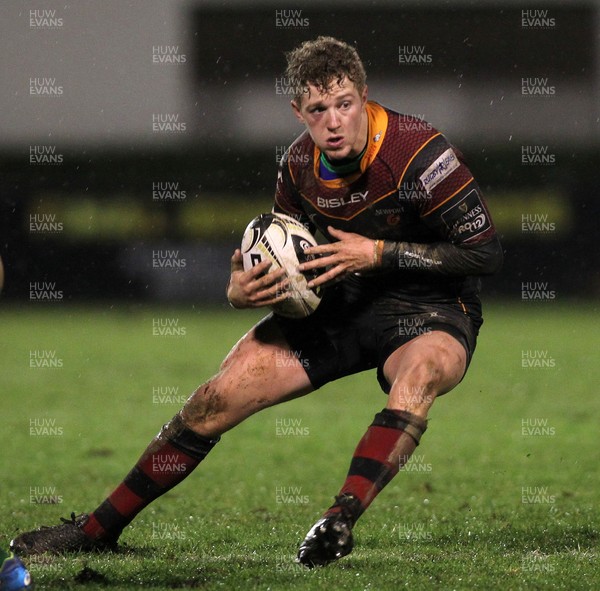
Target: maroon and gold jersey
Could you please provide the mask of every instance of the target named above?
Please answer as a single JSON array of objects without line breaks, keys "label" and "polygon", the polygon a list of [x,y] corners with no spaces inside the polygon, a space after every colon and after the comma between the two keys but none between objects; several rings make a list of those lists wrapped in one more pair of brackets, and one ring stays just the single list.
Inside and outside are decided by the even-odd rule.
[{"label": "maroon and gold jersey", "polygon": [[[478,186],[459,151],[451,145],[441,133],[421,119],[396,113],[372,101],[366,104],[369,128],[367,146],[360,163],[360,170],[343,178],[325,180],[319,177],[320,151],[306,131],[292,144],[282,159],[277,182],[274,211],[294,216],[312,229],[316,228],[330,241],[327,226],[373,238],[411,244],[432,245],[443,243],[474,249],[495,239],[495,230]],[[385,282],[408,293],[423,294],[433,289],[440,297],[477,292],[475,282],[469,280],[468,275],[435,273],[436,260],[431,260],[431,270],[420,263],[412,268],[406,262],[392,273],[386,273]],[[383,278],[381,274],[370,279],[379,283]]]}]

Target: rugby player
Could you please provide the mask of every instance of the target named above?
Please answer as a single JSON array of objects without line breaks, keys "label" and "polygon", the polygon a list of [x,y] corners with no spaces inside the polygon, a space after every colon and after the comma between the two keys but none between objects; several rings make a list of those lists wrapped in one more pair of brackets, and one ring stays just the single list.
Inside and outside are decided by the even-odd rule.
[{"label": "rugby player", "polygon": [[[92,513],[75,516],[59,525],[21,534],[11,544],[17,554],[101,549],[114,546],[122,531],[143,508],[186,478],[218,442],[222,434],[259,410],[312,392],[330,381],[372,368],[387,399],[386,407],[377,413],[355,450],[347,476],[332,505],[311,528],[300,546],[297,561],[309,567],[327,564],[352,552],[354,524],[412,455],[426,429],[428,411],[437,397],[453,389],[462,379],[472,357],[482,319],[478,276],[495,273],[503,263],[501,246],[479,188],[459,151],[438,131],[419,118],[402,115],[367,99],[366,71],[354,47],[328,36],[305,42],[287,54],[286,77],[298,87],[291,104],[294,114],[305,128],[281,161],[276,187],[274,211],[292,215],[314,231],[318,229],[328,241],[306,252],[320,255],[300,268],[321,270],[311,287],[324,287],[324,299],[315,313],[304,319],[287,319],[270,314],[242,337],[223,362],[218,373],[196,389],[179,413],[160,430],[125,479]],[[266,261],[244,272],[240,250],[234,251],[227,297],[234,308],[264,307],[287,297],[282,271],[270,271]],[[168,457],[180,467],[177,471],[156,470],[157,461]],[[281,356],[293,362],[278,365]]]}]

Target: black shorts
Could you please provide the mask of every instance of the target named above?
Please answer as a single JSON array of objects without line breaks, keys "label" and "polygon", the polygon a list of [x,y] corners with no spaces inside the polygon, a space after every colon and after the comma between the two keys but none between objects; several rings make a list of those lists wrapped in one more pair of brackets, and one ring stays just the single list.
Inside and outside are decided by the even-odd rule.
[{"label": "black shorts", "polygon": [[482,322],[480,301],[477,296],[440,302],[414,301],[392,291],[369,287],[366,282],[351,278],[326,290],[323,300],[314,314],[304,319],[289,319],[274,315],[275,321],[282,331],[295,355],[302,363],[315,390],[333,380],[369,369],[377,368],[377,378],[384,392],[389,393],[390,386],[383,374],[383,366],[390,354],[403,345],[419,335],[436,330],[444,331],[457,339],[465,348],[467,355],[467,368],[475,349],[477,336]]}]

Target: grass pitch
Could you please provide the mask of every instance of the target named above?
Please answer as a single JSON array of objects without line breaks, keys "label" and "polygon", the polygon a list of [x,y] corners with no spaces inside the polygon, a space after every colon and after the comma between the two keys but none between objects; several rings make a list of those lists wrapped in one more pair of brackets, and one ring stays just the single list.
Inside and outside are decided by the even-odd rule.
[{"label": "grass pitch", "polygon": [[[38,589],[269,589],[273,590],[502,589],[600,589],[599,534],[598,419],[600,415],[597,308],[547,305],[488,306],[477,352],[463,384],[433,405],[428,431],[410,463],[383,492],[355,528],[355,552],[330,567],[308,571],[293,563],[297,545],[342,484],[355,445],[385,401],[372,372],[340,380],[305,398],[259,413],[228,434],[190,478],[146,509],[123,534],[121,553],[38,557],[27,561]],[[260,316],[231,310],[193,311],[178,309],[71,308],[49,304],[0,311],[2,396],[1,546],[6,548],[14,533],[55,522],[73,512],[91,511],[119,483],[159,427],[177,411],[183,399],[216,369],[232,344]],[[153,325],[171,322],[172,336],[153,336]]]}]

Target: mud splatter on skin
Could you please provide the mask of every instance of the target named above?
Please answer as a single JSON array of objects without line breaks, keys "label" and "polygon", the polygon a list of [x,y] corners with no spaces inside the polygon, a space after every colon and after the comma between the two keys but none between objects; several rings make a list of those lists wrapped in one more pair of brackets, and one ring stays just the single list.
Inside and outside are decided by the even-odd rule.
[{"label": "mud splatter on skin", "polygon": [[200,387],[188,401],[182,410],[181,415],[185,424],[192,428],[197,427],[212,417],[224,412],[227,408],[227,404],[222,395],[209,382]]},{"label": "mud splatter on skin", "polygon": [[178,412],[168,423],[164,424],[158,434],[154,438],[144,452],[140,460],[141,461],[149,457],[164,446],[165,442],[171,437],[173,437],[180,433],[185,427],[183,422],[179,413]]},{"label": "mud splatter on skin", "polygon": [[289,354],[288,348],[279,330],[272,319],[260,324],[242,337],[225,358],[220,367],[219,372],[208,381],[197,388],[180,412],[181,419],[187,427],[209,437],[220,435],[259,410],[309,392],[313,388],[307,385],[304,391],[285,392],[286,387],[292,387],[285,379],[289,370],[278,370],[277,355],[281,353]]},{"label": "mud splatter on skin", "polygon": [[260,398],[256,399],[250,399],[244,404],[244,408],[250,407],[259,410],[270,405],[271,404],[271,400],[267,398]]}]

